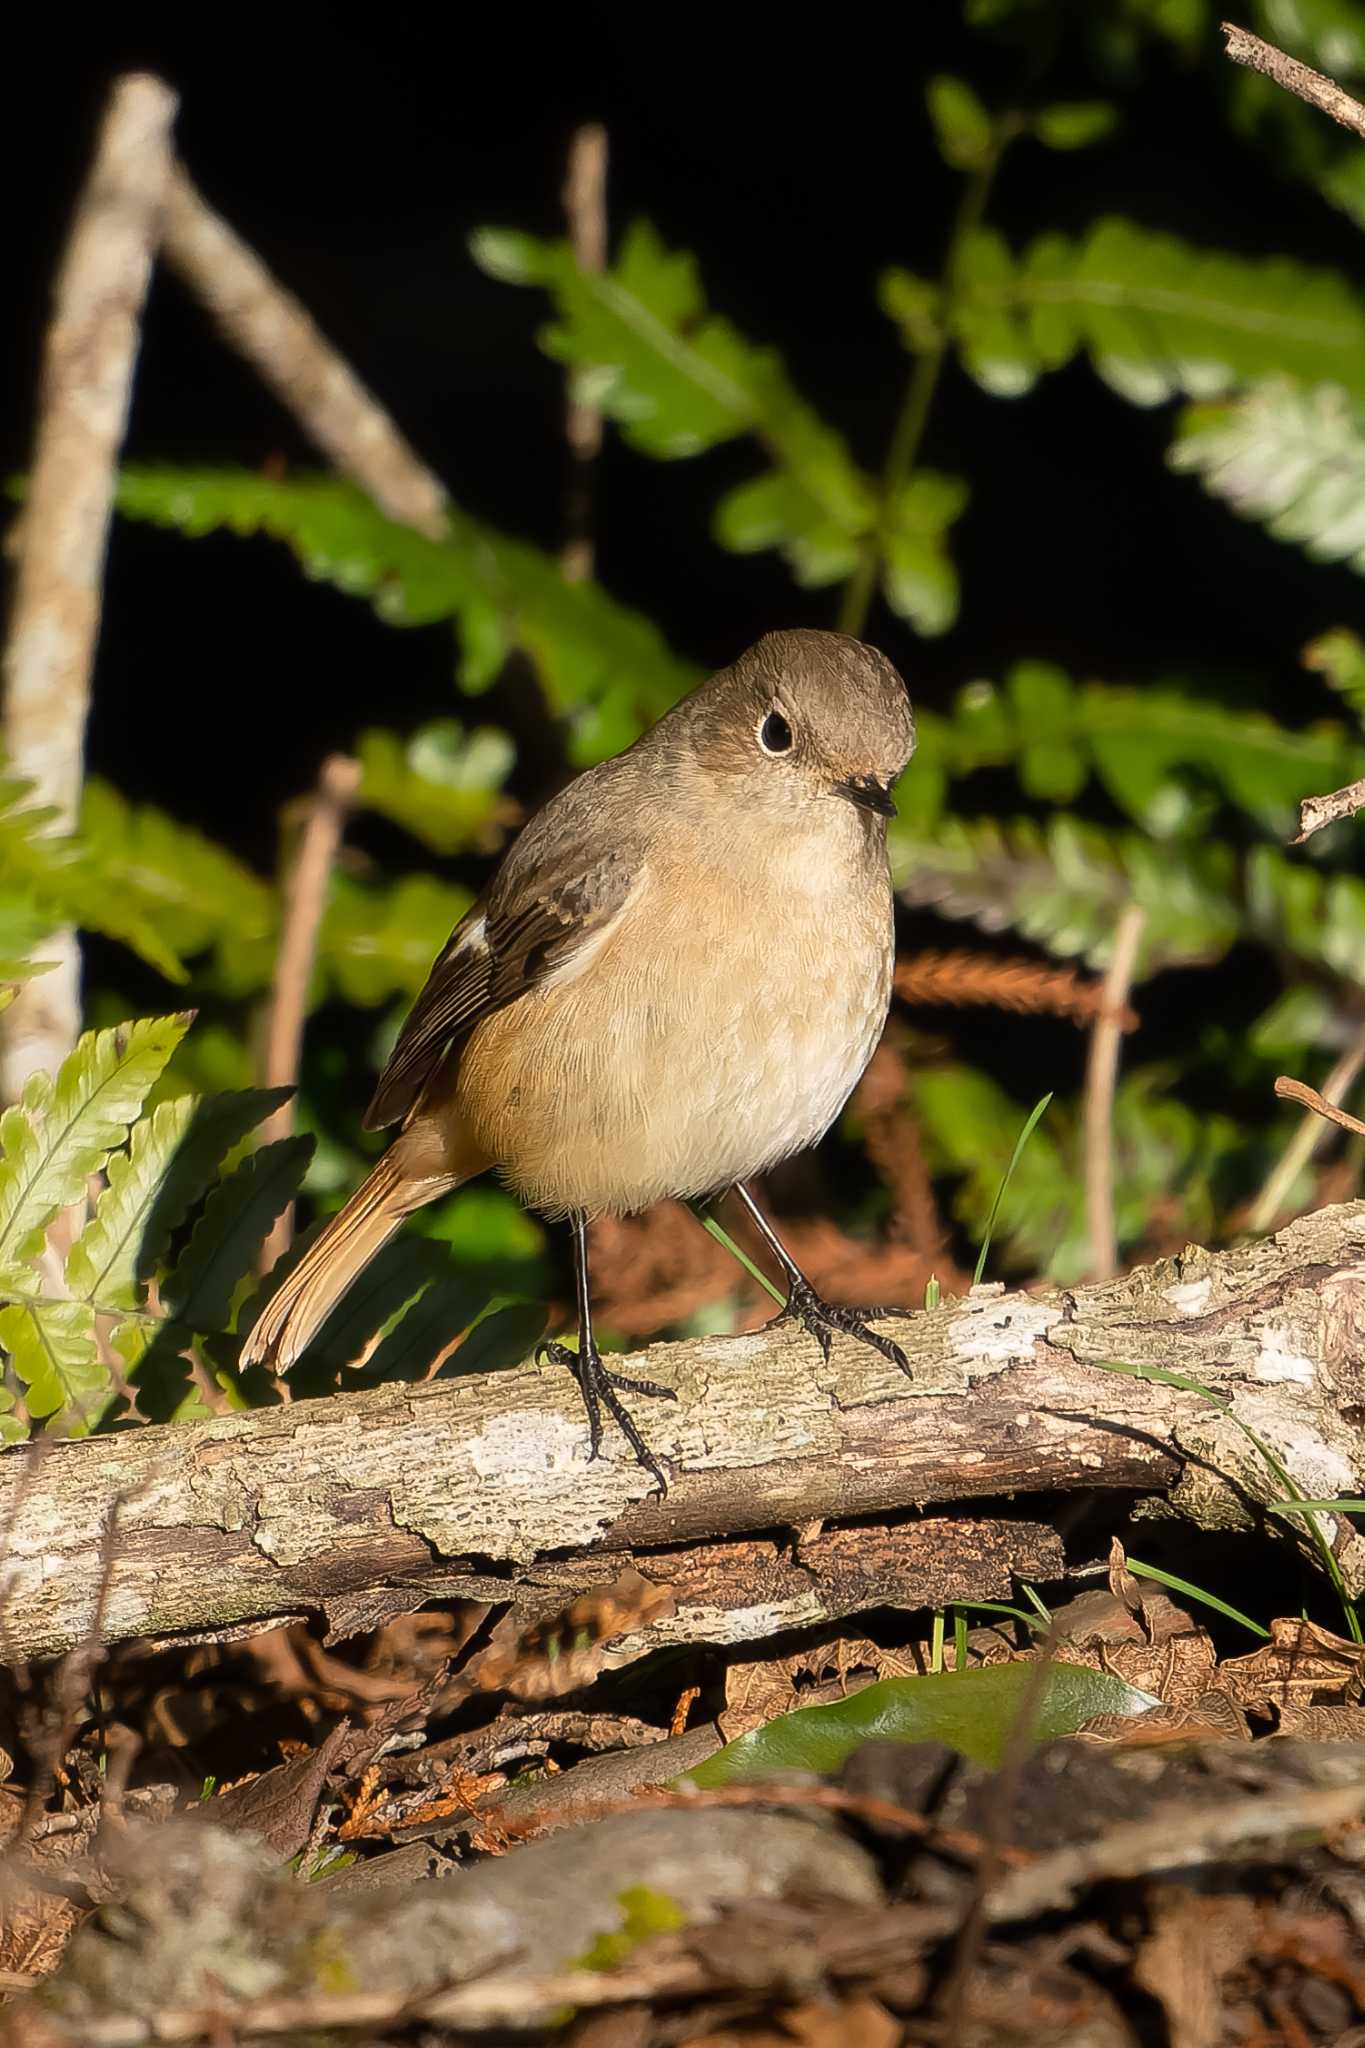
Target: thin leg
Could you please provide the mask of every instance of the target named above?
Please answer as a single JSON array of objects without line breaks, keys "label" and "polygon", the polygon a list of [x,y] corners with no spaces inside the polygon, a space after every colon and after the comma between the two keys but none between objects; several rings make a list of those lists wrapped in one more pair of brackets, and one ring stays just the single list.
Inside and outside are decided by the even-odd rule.
[{"label": "thin leg", "polygon": [[884,1318],[909,1315],[910,1311],[899,1307],[848,1308],[828,1303],[819,1296],[791,1256],[743,1183],[735,1183],[733,1190],[743,1204],[764,1241],[777,1260],[788,1283],[788,1301],[772,1323],[797,1321],[815,1337],[827,1362],[830,1356],[832,1332],[837,1329],[861,1339],[907,1373],[912,1371],[902,1348],[870,1327],[871,1323]]},{"label": "thin leg", "polygon": [[600,1448],[603,1407],[616,1421],[640,1464],[655,1478],[661,1495],[668,1491],[664,1476],[633,1420],[616,1395],[623,1392],[673,1400],[677,1392],[650,1381],[639,1380],[612,1373],[605,1366],[595,1340],[592,1323],[585,1218],[576,1214],[572,1220],[579,1345],[577,1351],[559,1342],[543,1342],[537,1347],[536,1358],[568,1366],[578,1383],[587,1414],[590,1437],[590,1456],[597,1457]]}]

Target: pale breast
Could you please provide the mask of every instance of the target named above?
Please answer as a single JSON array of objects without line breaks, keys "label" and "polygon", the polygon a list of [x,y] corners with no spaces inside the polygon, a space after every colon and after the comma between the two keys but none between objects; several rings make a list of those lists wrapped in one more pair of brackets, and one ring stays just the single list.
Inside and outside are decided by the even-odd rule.
[{"label": "pale breast", "polygon": [[832,1123],[875,1049],[889,1000],[892,942],[890,890],[883,853],[870,845],[860,815],[843,803],[831,804],[826,830],[762,847],[759,861],[741,874],[725,859],[665,863],[653,855],[618,920],[570,974],[527,995],[477,1028],[461,1059],[456,1103],[482,1145],[525,1200],[544,1211],[630,1212],[665,1196],[701,1195],[748,1176],[813,1143]]}]

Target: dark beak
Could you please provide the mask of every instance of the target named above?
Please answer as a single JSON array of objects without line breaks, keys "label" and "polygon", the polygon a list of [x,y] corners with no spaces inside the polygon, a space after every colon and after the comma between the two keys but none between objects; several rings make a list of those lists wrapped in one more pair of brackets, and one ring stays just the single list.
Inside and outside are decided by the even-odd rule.
[{"label": "dark beak", "polygon": [[897,811],[888,785],[879,782],[871,775],[845,779],[834,784],[834,791],[864,809],[888,817],[896,817]]}]

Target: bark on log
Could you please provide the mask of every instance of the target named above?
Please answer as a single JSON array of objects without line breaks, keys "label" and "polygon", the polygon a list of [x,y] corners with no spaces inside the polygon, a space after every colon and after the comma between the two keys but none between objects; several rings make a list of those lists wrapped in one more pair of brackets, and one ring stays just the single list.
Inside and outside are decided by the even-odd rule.
[{"label": "bark on log", "polygon": [[[645,1404],[644,1424],[672,1485],[663,1501],[617,1441],[590,1463],[578,1394],[561,1368],[534,1368],[369,1391],[181,1426],[147,1428],[0,1457],[0,1624],[6,1657],[45,1659],[88,1641],[197,1632],[221,1635],[401,1586],[414,1603],[460,1591],[508,1596],[538,1559],[607,1554],[648,1566],[641,1551],[693,1541],[1000,1495],[1101,1487],[1169,1492],[1175,1508],[1203,1526],[1237,1526],[1283,1491],[1242,1426],[1266,1440],[1306,1498],[1362,1493],[1365,1476],[1365,1202],[1305,1217],[1270,1239],[1229,1253],[1188,1252],[1103,1285],[1042,1296],[989,1287],[893,1326],[913,1365],[912,1380],[856,1342],[839,1340],[827,1367],[810,1338],[792,1329],[653,1347],[645,1370],[679,1390],[677,1404]],[[1156,1366],[1205,1382],[1229,1407],[1225,1414],[1192,1392],[1099,1369],[1107,1361]],[[1350,1591],[1365,1586],[1365,1544],[1344,1520],[1322,1515]]]}]

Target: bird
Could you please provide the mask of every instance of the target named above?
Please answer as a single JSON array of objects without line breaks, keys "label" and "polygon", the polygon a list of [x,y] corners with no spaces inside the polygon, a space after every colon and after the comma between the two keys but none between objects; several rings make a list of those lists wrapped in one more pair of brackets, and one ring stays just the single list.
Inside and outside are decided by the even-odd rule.
[{"label": "bird", "polygon": [[581,772],[529,820],[443,948],[402,1027],[364,1118],[366,1129],[398,1129],[384,1154],[275,1290],[245,1339],[241,1361],[288,1371],[344,1293],[411,1212],[493,1168],[528,1208],[572,1227],[579,1346],[545,1341],[536,1355],[573,1371],[586,1409],[590,1457],[598,1455],[605,1408],[662,1494],[667,1480],[621,1395],[674,1399],[672,1389],[609,1371],[595,1342],[586,1233],[592,1218],[638,1213],[664,1197],[707,1202],[734,1190],[785,1278],[787,1301],[776,1321],[797,1321],[829,1357],[832,1332],[847,1332],[908,1372],[905,1352],[871,1324],[902,1309],[851,1309],[822,1300],[762,1213],[746,1183],[824,1136],[868,1064],[888,1016],[894,955],[893,902],[887,845],[893,786],[914,752],[915,728],[907,686],[887,656],[848,635],[800,628],[771,632],[673,706],[625,751]]}]

